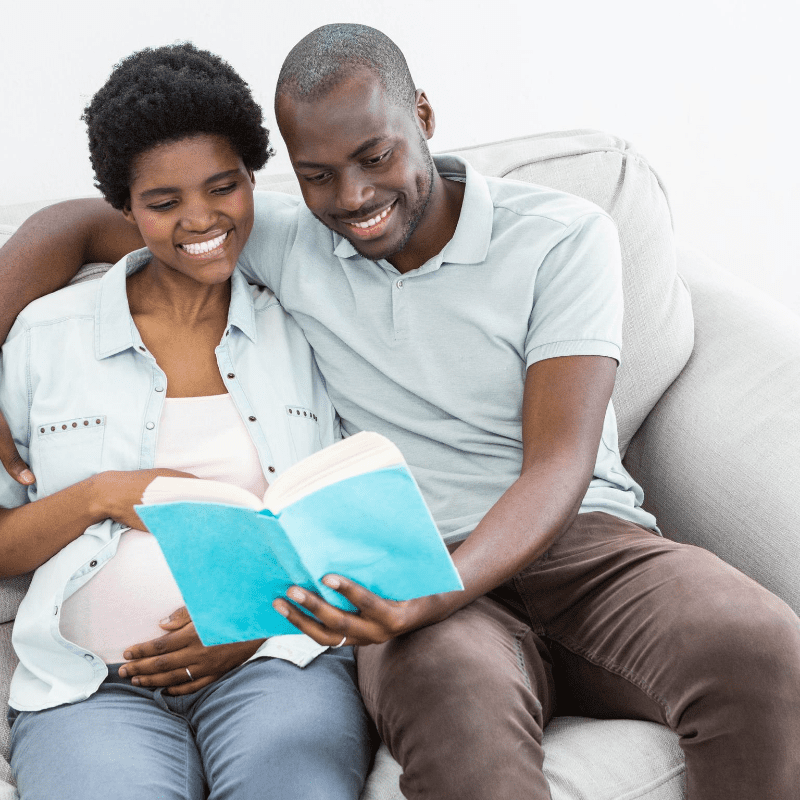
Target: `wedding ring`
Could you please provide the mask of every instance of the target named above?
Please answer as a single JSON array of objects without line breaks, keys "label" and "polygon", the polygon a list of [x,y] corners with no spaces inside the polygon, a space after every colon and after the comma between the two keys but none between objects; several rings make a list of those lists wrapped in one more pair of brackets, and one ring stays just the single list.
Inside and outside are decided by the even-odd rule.
[{"label": "wedding ring", "polygon": [[194,680],[188,667],[186,667],[185,670],[188,676],[190,681],[192,681]]},{"label": "wedding ring", "polygon": [[330,646],[332,650],[333,649],[339,648],[343,646],[347,638],[346,634],[339,643],[335,645]]}]

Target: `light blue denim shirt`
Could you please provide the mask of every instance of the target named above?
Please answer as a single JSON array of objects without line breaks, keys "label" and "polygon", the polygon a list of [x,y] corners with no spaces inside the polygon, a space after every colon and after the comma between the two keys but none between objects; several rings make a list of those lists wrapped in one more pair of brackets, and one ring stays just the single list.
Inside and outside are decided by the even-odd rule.
[{"label": "light blue denim shirt", "polygon": [[[166,376],[144,345],[129,311],[125,277],[141,268],[150,258],[149,250],[139,250],[119,262],[100,279],[78,284],[35,301],[21,313],[2,350],[0,403],[21,454],[38,477],[35,486],[25,489],[0,470],[0,507],[11,508],[45,497],[102,471],[152,469],[167,384]],[[215,352],[220,374],[255,444],[265,476],[271,482],[289,466],[340,437],[339,423],[303,333],[269,290],[250,286],[238,269],[233,273],[228,325]],[[21,661],[12,679],[10,705],[19,710],[37,710],[90,697],[108,673],[106,666],[96,655],[63,638],[58,627],[62,602],[92,578],[115,554],[123,526],[108,519],[94,525],[37,569],[14,624],[13,644]],[[256,656],[271,655],[303,665],[325,649],[301,634],[267,640]]]}]

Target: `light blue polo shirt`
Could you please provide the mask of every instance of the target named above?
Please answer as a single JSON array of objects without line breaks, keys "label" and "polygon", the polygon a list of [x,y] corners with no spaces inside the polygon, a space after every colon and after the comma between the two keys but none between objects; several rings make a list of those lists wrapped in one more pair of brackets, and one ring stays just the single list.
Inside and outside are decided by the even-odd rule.
[{"label": "light blue polo shirt", "polygon": [[[619,246],[615,225],[604,211],[583,199],[536,185],[484,177],[454,155],[434,158],[442,177],[467,182],[456,233],[439,254],[414,271],[402,275],[386,260],[374,262],[359,255],[348,241],[323,226],[296,197],[257,192],[255,226],[239,263],[247,275],[271,288],[306,333],[346,433],[373,429],[392,439],[404,454],[446,542],[462,541],[519,475],[522,463],[521,410],[526,369],[537,361],[557,356],[596,355],[620,359],[623,302]],[[653,529],[656,520],[641,508],[643,493],[621,465],[613,405],[608,406],[594,476],[579,511],[604,511]]]}]

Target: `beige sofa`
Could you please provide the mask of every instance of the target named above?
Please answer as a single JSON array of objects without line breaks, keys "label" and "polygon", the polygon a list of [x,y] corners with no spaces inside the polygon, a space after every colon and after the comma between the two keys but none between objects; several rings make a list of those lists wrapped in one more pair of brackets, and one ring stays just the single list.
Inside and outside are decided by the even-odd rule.
[{"label": "beige sofa", "polygon": [[[623,258],[626,308],[623,360],[614,396],[626,466],[645,489],[645,506],[656,514],[665,536],[709,548],[786,600],[797,611],[800,607],[800,337],[800,319],[693,250],[675,247],[671,214],[663,185],[652,169],[629,143],[610,135],[589,131],[573,131],[533,136],[465,149],[460,152],[484,173],[544,184],[586,197],[609,211],[619,227]],[[554,800],[675,800],[685,794],[683,761],[675,735],[650,722],[557,717],[545,732],[546,770]],[[14,659],[10,638],[15,611],[26,585],[24,578],[0,582],[0,705],[5,705]],[[372,800],[399,800],[398,767],[382,747],[363,797]],[[7,763],[9,730],[0,721],[0,800],[16,797]],[[0,240],[39,206],[0,207]],[[261,177],[260,188],[298,192],[293,177]]]}]

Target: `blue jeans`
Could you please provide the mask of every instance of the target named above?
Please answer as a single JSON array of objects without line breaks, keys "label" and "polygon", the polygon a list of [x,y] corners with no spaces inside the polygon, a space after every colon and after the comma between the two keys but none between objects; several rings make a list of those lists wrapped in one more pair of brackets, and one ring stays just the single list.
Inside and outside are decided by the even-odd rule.
[{"label": "blue jeans", "polygon": [[11,763],[22,800],[205,800],[316,799],[357,800],[362,790],[372,755],[369,723],[357,690],[352,647],[325,652],[303,669],[278,659],[263,658],[246,663],[209,686],[185,697],[173,697],[157,690],[136,687],[113,675],[86,701],[35,712],[12,712]]}]

